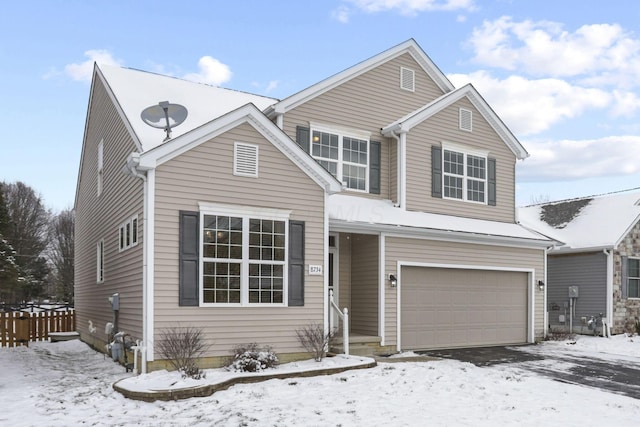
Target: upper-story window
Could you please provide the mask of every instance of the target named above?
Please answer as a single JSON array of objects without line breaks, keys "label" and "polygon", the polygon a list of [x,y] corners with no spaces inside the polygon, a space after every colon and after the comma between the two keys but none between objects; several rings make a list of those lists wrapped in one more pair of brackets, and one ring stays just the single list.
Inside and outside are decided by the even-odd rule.
[{"label": "upper-story window", "polygon": [[462,200],[483,203],[487,203],[487,153],[474,152],[467,150],[460,146],[451,144],[443,144],[442,169],[443,197],[445,198]]},{"label": "upper-story window", "polygon": [[101,196],[103,189],[103,162],[104,164],[103,153],[104,148],[103,145],[103,141],[101,141],[98,146],[97,159],[97,196]]},{"label": "upper-story window", "polygon": [[101,239],[96,246],[96,283],[104,283],[104,239]]},{"label": "upper-story window", "polygon": [[370,133],[332,128],[312,124],[311,137],[311,155],[326,169],[349,189],[363,191],[369,191],[369,171]]}]

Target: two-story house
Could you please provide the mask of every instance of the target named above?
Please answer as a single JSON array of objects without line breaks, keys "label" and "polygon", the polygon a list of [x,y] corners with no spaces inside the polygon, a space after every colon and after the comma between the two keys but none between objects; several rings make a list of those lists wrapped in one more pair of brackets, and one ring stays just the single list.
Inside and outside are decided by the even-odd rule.
[{"label": "two-story house", "polygon": [[[108,340],[101,327],[90,333],[87,322],[101,326],[115,317],[107,297],[119,293],[118,328],[143,341],[147,368],[163,366],[154,343],[166,328],[179,325],[202,328],[209,345],[205,366],[219,365],[235,345],[253,342],[272,346],[283,361],[308,357],[296,338],[296,329],[315,322],[329,328],[331,290],[339,307],[348,309],[350,337],[367,343],[377,352],[526,343],[541,338],[545,332],[545,264],[548,239],[518,225],[515,220],[515,170],[517,161],[529,154],[471,84],[456,89],[413,39],[409,40],[282,100],[268,98],[126,68],[96,66],[91,88],[76,197],[76,304],[81,338],[98,346]],[[183,105],[188,113],[185,121],[171,130],[171,137],[142,121],[141,111],[162,101]]]}]

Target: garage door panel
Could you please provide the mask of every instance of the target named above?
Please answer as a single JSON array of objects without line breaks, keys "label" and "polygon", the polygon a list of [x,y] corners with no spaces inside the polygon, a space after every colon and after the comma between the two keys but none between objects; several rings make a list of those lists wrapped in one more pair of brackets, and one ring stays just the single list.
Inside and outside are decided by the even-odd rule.
[{"label": "garage door panel", "polygon": [[466,270],[420,267],[402,267],[401,334],[402,349],[419,349],[509,344],[526,342],[527,332],[527,310],[528,304],[527,291],[528,273],[517,272],[482,270]]}]

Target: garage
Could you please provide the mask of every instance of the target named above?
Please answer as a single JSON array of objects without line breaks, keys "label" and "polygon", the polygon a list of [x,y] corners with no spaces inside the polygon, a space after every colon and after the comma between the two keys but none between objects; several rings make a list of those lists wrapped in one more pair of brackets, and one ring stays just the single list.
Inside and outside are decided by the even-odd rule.
[{"label": "garage", "polygon": [[514,344],[527,342],[528,308],[528,273],[519,271],[502,271],[478,269],[464,269],[405,266],[401,268],[401,346],[403,350],[412,350]]}]

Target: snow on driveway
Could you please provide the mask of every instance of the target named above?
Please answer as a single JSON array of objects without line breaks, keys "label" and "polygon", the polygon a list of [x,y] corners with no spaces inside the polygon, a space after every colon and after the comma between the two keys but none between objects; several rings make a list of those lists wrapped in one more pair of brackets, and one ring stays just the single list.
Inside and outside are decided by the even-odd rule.
[{"label": "snow on driveway", "polygon": [[[545,425],[580,426],[636,426],[640,416],[640,400],[596,389],[559,382],[507,365],[480,368],[471,364],[449,360],[422,362],[381,363],[375,368],[319,377],[270,380],[262,383],[237,385],[208,397],[180,401],[147,403],[127,399],[112,389],[112,383],[130,375],[120,366],[78,341],[55,343],[31,343],[30,347],[0,349],[0,425],[13,424],[29,426],[99,425],[188,426],[363,426],[537,426]],[[566,343],[547,343],[535,347],[536,353],[570,351],[573,356],[589,357],[597,352],[610,360],[636,364],[640,363],[640,339],[617,336],[612,340],[582,336],[568,351]]]}]

